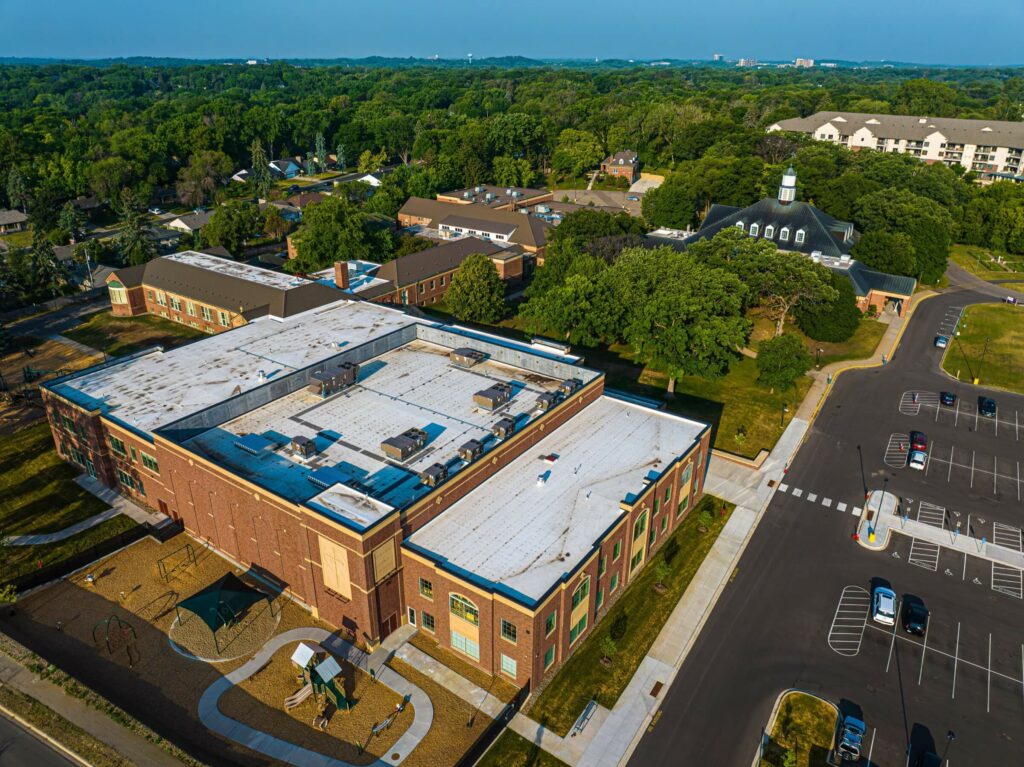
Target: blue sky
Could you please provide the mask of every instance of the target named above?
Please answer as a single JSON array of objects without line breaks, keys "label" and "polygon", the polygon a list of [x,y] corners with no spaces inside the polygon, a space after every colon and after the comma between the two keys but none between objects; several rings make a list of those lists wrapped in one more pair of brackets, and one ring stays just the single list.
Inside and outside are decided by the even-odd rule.
[{"label": "blue sky", "polygon": [[89,58],[143,55],[191,58],[248,57],[262,58],[408,56],[476,57],[517,54],[531,57],[708,58],[717,51],[731,58],[790,59],[794,57],[901,60],[928,63],[1024,64],[1019,32],[1024,26],[1024,0],[767,0],[302,0],[41,0],[0,0],[0,55]]}]

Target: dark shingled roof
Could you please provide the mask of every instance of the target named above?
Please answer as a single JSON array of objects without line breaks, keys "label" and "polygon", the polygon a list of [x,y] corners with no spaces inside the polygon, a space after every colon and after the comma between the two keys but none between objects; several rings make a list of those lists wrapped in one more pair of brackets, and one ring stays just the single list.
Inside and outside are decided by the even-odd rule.
[{"label": "dark shingled roof", "polygon": [[362,297],[371,298],[404,287],[415,284],[423,280],[458,268],[468,256],[479,253],[489,256],[505,250],[492,243],[475,237],[466,237],[405,256],[383,264],[374,277],[388,280],[390,285],[374,286],[357,294]]},{"label": "dark shingled roof", "polygon": [[126,288],[137,287],[142,285],[144,277],[148,264],[139,264],[141,265],[130,266],[118,269],[112,272],[110,277],[117,280]]},{"label": "dark shingled roof", "polygon": [[894,275],[875,271],[866,268],[859,262],[854,261],[848,268],[829,266],[834,271],[846,275],[854,285],[855,293],[859,296],[866,296],[872,290],[889,295],[894,295],[911,297],[916,286],[916,280],[910,277]]},{"label": "dark shingled roof", "polygon": [[[850,223],[837,220],[808,203],[796,201],[785,204],[774,198],[765,198],[745,208],[722,205],[713,205],[697,233],[686,239],[687,243],[711,238],[724,229],[742,222],[745,230],[749,232],[750,224],[758,224],[758,238],[763,238],[766,227],[771,224],[774,228],[772,240],[780,249],[810,254],[817,251],[825,256],[838,257],[849,254],[859,235]],[[804,229],[805,235],[803,243],[795,243],[796,231]],[[790,229],[788,241],[782,241],[780,237],[783,227]]]},{"label": "dark shingled roof", "polygon": [[[164,257],[155,259],[140,267],[132,267],[115,272],[115,276],[128,287],[140,284],[179,295],[185,298],[226,310],[239,311],[248,319],[259,316],[268,315],[284,318],[340,300],[345,296],[338,289],[313,281],[304,281],[299,285],[283,288],[256,282],[229,274]],[[231,266],[238,262],[224,259]],[[142,269],[144,273],[135,273],[134,269]]]}]

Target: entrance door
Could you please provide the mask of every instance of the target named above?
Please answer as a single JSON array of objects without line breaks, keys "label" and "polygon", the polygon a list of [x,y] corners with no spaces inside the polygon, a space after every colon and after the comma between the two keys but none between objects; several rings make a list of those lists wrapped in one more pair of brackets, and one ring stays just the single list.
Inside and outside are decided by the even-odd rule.
[{"label": "entrance door", "polygon": [[385,619],[382,623],[382,639],[388,636],[398,628],[399,616],[398,612],[394,612]]}]

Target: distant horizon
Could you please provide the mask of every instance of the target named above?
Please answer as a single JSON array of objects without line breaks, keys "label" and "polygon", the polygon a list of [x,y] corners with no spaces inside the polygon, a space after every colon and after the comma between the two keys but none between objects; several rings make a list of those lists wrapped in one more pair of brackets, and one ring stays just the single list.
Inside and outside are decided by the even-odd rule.
[{"label": "distant horizon", "polygon": [[0,2],[0,23],[7,32],[3,55],[15,59],[102,60],[126,58],[173,58],[190,61],[397,58],[428,59],[436,55],[446,61],[517,56],[537,60],[710,60],[717,51],[733,61],[743,57],[780,63],[800,57],[819,60],[949,67],[1021,67],[1019,30],[1024,27],[1024,4],[1018,0],[982,0],[968,8],[959,0],[907,0],[902,4],[876,3],[853,10],[833,0],[787,0],[785,9],[755,0],[690,6],[669,0],[641,0],[624,13],[621,5],[607,0],[566,0],[556,5],[538,0],[521,0],[513,6],[487,0],[381,0],[353,7],[333,0],[298,0],[283,18],[282,6],[270,0],[181,0],[172,8],[123,0],[101,0],[87,5],[74,0],[48,0],[45,11],[28,3]]}]

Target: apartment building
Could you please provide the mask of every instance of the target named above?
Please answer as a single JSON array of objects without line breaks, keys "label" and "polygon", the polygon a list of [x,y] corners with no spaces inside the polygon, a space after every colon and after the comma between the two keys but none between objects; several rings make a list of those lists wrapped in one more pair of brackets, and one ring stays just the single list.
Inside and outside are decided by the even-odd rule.
[{"label": "apartment building", "polygon": [[798,132],[857,151],[867,149],[912,155],[925,162],[958,165],[980,174],[983,178],[996,173],[1016,176],[1024,174],[1024,122],[838,112],[819,112],[808,117],[783,120],[769,126],[768,130]]},{"label": "apartment building", "polygon": [[710,427],[605,392],[603,374],[580,365],[578,358],[415,317],[385,306],[345,299],[289,317],[262,316],[241,327],[173,349],[127,356],[47,383],[42,393],[57,449],[65,459],[137,502],[167,514],[233,561],[274,581],[318,618],[373,646],[405,622],[480,668],[523,687],[555,669],[592,630],[613,600],[643,569],[701,496],[710,452]]},{"label": "apartment building", "polygon": [[335,288],[315,281],[259,268],[204,252],[186,251],[154,259],[144,264],[115,270],[106,279],[113,314],[119,316],[156,315],[213,334],[244,325],[257,317],[268,316],[285,318],[337,300],[341,297]]}]

